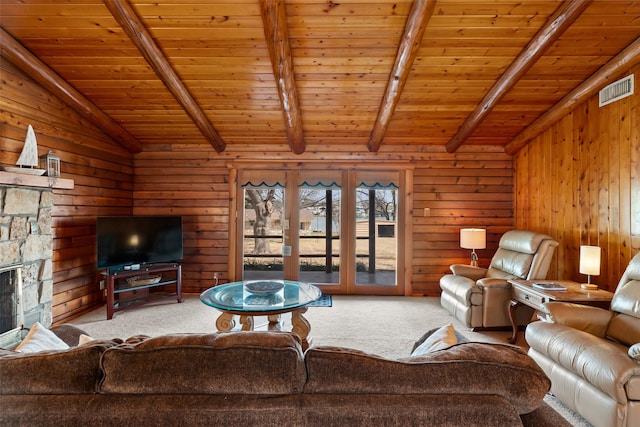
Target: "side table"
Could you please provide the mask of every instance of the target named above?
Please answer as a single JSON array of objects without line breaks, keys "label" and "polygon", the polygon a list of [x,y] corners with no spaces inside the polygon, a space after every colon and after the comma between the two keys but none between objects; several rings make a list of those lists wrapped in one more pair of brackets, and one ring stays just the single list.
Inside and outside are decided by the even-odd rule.
[{"label": "side table", "polygon": [[[541,280],[528,281],[530,280],[513,279],[508,281],[512,286],[512,297],[508,309],[513,332],[509,342],[513,344],[516,340],[518,328],[515,315],[518,307],[525,305],[539,311],[544,303],[552,301],[565,302],[596,306],[608,309],[614,293],[603,290],[586,290],[582,289],[579,283],[565,280],[555,280],[551,281]],[[535,282],[549,283],[553,282],[562,285],[567,290],[559,291],[544,290],[533,287]]]}]

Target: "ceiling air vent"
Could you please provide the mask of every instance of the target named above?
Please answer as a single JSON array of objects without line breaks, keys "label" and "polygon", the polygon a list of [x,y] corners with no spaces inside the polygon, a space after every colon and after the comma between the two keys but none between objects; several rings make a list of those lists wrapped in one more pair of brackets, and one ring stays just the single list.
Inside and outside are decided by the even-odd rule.
[{"label": "ceiling air vent", "polygon": [[608,85],[599,91],[599,106],[601,107],[631,95],[634,93],[634,76],[633,74]]}]

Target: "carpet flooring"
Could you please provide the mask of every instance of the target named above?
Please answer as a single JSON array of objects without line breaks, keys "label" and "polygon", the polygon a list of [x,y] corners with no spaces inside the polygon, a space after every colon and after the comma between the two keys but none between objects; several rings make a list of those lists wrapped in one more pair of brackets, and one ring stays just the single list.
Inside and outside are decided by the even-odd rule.
[{"label": "carpet flooring", "polygon": [[[490,342],[506,342],[511,333],[507,331],[473,332],[460,323],[441,307],[437,297],[357,296],[334,295],[330,300],[331,306],[310,307],[304,315],[311,324],[311,346],[344,346],[391,358],[404,357],[410,354],[413,345],[426,331],[449,323],[470,340]],[[183,303],[168,302],[149,305],[115,313],[113,319],[106,321],[106,306],[101,307],[68,322],[81,328],[94,338],[125,338],[140,334],[154,336],[171,333],[208,333],[216,331],[215,322],[220,312],[201,303],[197,294],[185,294]],[[549,394],[539,412],[542,417],[525,420],[526,425],[538,426],[546,424],[545,419],[550,419],[557,423],[581,427],[591,427],[588,423]],[[254,319],[255,329],[266,327],[267,319],[259,317]],[[527,348],[523,335],[519,333],[516,345]],[[290,316],[284,314],[283,321],[285,328],[290,324]],[[553,418],[554,411],[562,416]]]}]

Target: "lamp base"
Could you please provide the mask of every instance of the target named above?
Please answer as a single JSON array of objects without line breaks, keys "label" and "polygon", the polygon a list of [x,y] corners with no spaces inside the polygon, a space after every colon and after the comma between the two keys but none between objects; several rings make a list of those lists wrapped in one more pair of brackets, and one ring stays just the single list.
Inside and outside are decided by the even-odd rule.
[{"label": "lamp base", "polygon": [[596,290],[598,289],[598,285],[585,283],[586,284],[581,284],[581,288],[585,290]]},{"label": "lamp base", "polygon": [[477,267],[478,265],[478,257],[474,250],[472,250],[471,257],[470,265],[474,267]]}]

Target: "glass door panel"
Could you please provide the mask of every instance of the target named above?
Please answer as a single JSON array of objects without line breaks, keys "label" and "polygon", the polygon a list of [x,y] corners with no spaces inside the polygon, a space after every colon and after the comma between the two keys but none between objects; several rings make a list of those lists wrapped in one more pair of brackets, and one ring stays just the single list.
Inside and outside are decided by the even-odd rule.
[{"label": "glass door panel", "polygon": [[270,187],[246,185],[244,191],[243,240],[243,280],[272,279],[284,279],[284,268],[283,251],[285,214],[284,213],[284,188],[277,186]]},{"label": "glass door panel", "polygon": [[397,240],[398,194],[397,187],[392,184],[383,186],[379,184],[371,186],[361,184],[356,188],[355,211],[356,285],[393,286],[397,284],[396,272],[397,268]]},{"label": "glass door panel", "polygon": [[229,176],[237,184],[230,220],[238,238],[230,241],[230,248],[235,255],[232,261],[235,280],[285,279],[296,280],[318,284],[323,292],[333,294],[403,295],[405,291],[406,281],[405,272],[411,270],[406,258],[411,249],[404,236],[410,224],[404,206],[410,206],[410,193],[405,187],[411,176],[410,172],[394,170],[342,170],[329,167],[325,169],[245,169]]},{"label": "glass door panel", "polygon": [[341,214],[341,192],[339,187],[334,186],[327,188],[320,186],[314,187],[300,187],[298,191],[299,227],[299,279],[303,281],[324,284],[339,283],[341,256],[340,258]]}]

